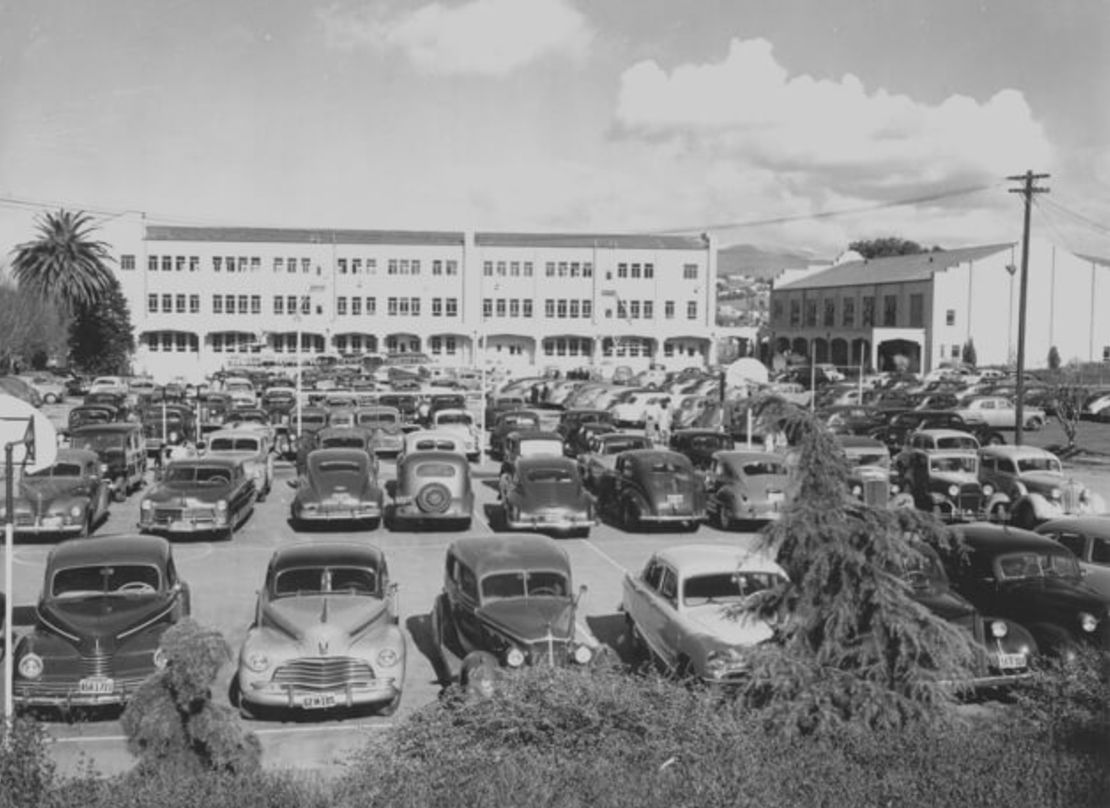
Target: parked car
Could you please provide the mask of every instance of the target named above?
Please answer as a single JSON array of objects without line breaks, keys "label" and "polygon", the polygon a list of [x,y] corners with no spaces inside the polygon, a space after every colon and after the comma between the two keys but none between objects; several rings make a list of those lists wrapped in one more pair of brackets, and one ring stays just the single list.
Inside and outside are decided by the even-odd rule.
[{"label": "parked car", "polygon": [[564,446],[562,438],[558,432],[538,429],[522,429],[513,431],[506,436],[502,451],[502,468],[522,457],[545,456],[564,457]]},{"label": "parked car", "polygon": [[945,429],[973,435],[980,445],[1001,445],[1006,443],[1003,433],[981,421],[969,421],[955,411],[933,411],[911,410],[896,413],[885,426],[868,433],[872,437],[883,441],[892,454],[896,454],[904,448],[911,434],[917,430],[930,429]]},{"label": "parked car", "polygon": [[120,411],[117,407],[107,404],[83,404],[72,407],[67,414],[67,433],[87,425],[98,425],[122,422],[126,420],[120,417]]},{"label": "parked car", "polygon": [[915,454],[948,451],[971,452],[978,454],[980,443],[969,433],[948,429],[919,429],[909,434],[902,450],[893,457],[893,464],[896,472],[903,475],[908,472],[911,459]]},{"label": "parked car", "polygon": [[988,506],[989,512],[999,520],[1008,520],[1016,526],[1031,530],[1044,521],[1070,515],[1084,515],[1106,513],[1106,503],[1101,496],[1089,490],[1086,486],[1065,474],[1060,459],[1045,449],[1025,445],[985,447],[980,450],[979,478],[985,489],[990,486],[993,495]]},{"label": "parked car", "polygon": [[1063,545],[1077,557],[1084,582],[1105,597],[1110,598],[1110,517],[1103,515],[1067,516],[1052,519],[1037,526],[1035,532],[1053,539]]},{"label": "parked car", "polygon": [[403,631],[398,627],[397,586],[391,582],[384,553],[374,546],[350,543],[310,543],[282,547],[271,557],[254,612],[255,616],[240,649],[233,691],[236,706],[245,718],[259,717],[263,711],[303,714],[369,707],[381,715],[391,715],[401,702],[406,664],[406,645]]},{"label": "parked car", "polygon": [[267,413],[271,420],[280,417],[289,415],[296,407],[296,389],[282,386],[272,386],[265,389],[260,399],[260,405]]},{"label": "parked car", "polygon": [[[60,449],[54,463],[41,470],[23,475],[18,484],[12,506],[14,533],[19,537],[50,535],[88,537],[108,516],[111,493],[111,486],[103,477],[99,458],[95,452],[82,449]],[[0,502],[0,522],[6,515],[6,507]]]},{"label": "parked car", "polygon": [[889,453],[885,445],[880,441],[867,437],[851,435],[839,435],[837,441],[849,465],[848,482],[849,493],[852,498],[868,506],[883,508],[912,507],[914,503],[912,495],[904,490],[901,478],[894,474]]},{"label": "parked car", "polygon": [[539,414],[534,411],[513,409],[499,413],[495,422],[486,422],[490,432],[488,450],[490,457],[494,459],[503,459],[504,445],[507,435],[515,431],[526,429],[540,429],[541,421]]},{"label": "parked car", "polygon": [[682,429],[671,433],[669,447],[672,451],[676,451],[688,457],[695,468],[702,471],[709,469],[712,465],[714,455],[718,452],[730,450],[735,448],[735,439],[730,435],[722,431],[702,429]]},{"label": "parked car", "polygon": [[779,518],[790,494],[791,477],[787,458],[784,454],[759,451],[717,451],[713,456],[705,477],[705,515],[723,530],[732,529],[738,521],[774,520]]},{"label": "parked car", "polygon": [[107,423],[82,426],[70,431],[68,438],[70,448],[96,452],[105,479],[110,483],[113,500],[120,502],[144,484],[148,463],[141,426],[136,423]]},{"label": "parked car", "polygon": [[491,429],[496,423],[500,415],[506,412],[525,409],[528,403],[523,395],[497,395],[489,398],[485,412],[485,423],[487,429]]},{"label": "parked car", "polygon": [[520,668],[527,665],[545,664],[554,666],[587,665],[600,651],[600,644],[576,614],[586,587],[575,593],[569,556],[552,538],[533,534],[499,534],[458,538],[447,549],[443,592],[437,597],[431,613],[432,629],[438,646],[464,657],[462,685],[476,667]]},{"label": "parked car", "polygon": [[985,490],[978,480],[978,455],[974,449],[949,449],[933,450],[917,449],[910,452],[905,461],[903,479],[906,490],[913,498],[916,509],[933,513],[945,522],[962,522],[983,520],[988,514],[986,507],[991,489]]},{"label": "parked car", "polygon": [[205,452],[207,457],[225,457],[241,462],[246,473],[253,481],[258,502],[264,501],[272,489],[274,474],[274,462],[270,444],[265,433],[251,429],[232,428],[217,430],[208,436]]},{"label": "parked car", "polygon": [[694,677],[715,685],[739,681],[748,673],[746,657],[751,648],[774,637],[771,625],[753,616],[731,617],[727,608],[744,603],[749,598],[786,580],[786,573],[776,562],[747,550],[731,546],[694,544],[668,548],[652,555],[640,573],[627,572],[623,580],[621,608],[634,644],[646,651],[668,671],[681,678]]},{"label": "parked car", "polygon": [[1110,599],[1084,583],[1078,561],[1066,547],[1046,536],[1004,525],[974,524],[956,527],[961,546],[937,548],[953,587],[982,613],[1014,620],[1029,629],[1042,652],[1060,654],[1082,644],[1110,651]]},{"label": "parked car", "polygon": [[578,455],[577,460],[584,483],[595,491],[604,478],[612,475],[618,456],[625,451],[654,448],[652,442],[647,436],[640,433],[624,432],[613,432],[598,435],[592,439],[586,452]]},{"label": "parked car", "polygon": [[629,395],[610,406],[609,410],[612,414],[614,424],[619,428],[644,428],[646,415],[650,407],[657,406],[664,410],[668,407],[670,400],[670,394],[644,390],[642,391],[630,391]]},{"label": "parked car", "polygon": [[875,407],[858,404],[841,404],[826,407],[818,412],[818,416],[833,434],[861,435],[867,435],[886,425],[887,416],[885,412]]},{"label": "parked car", "polygon": [[92,541],[68,540],[53,548],[46,561],[43,586],[36,606],[34,627],[18,641],[14,650],[13,700],[20,709],[53,708],[66,712],[76,708],[123,706],[146,679],[166,664],[159,642],[165,630],[190,614],[190,588],[177,574],[169,542],[152,536],[107,536]]},{"label": "parked car", "polygon": [[297,492],[291,505],[291,520],[295,529],[321,524],[357,523],[371,530],[376,529],[382,519],[384,492],[378,480],[376,461],[365,450],[356,448],[323,448],[312,451],[307,457],[305,471],[294,483]]},{"label": "parked car", "polygon": [[466,448],[465,453],[469,460],[475,461],[479,459],[481,451],[481,437],[473,416],[467,409],[451,408],[440,408],[433,411],[429,418],[432,430],[456,434],[463,440]]},{"label": "parked car", "polygon": [[593,497],[584,488],[575,462],[560,455],[519,456],[502,476],[500,490],[506,527],[510,530],[535,530],[547,533],[587,537],[595,521]]},{"label": "parked car", "polygon": [[652,525],[676,525],[683,529],[694,531],[705,517],[705,495],[704,488],[688,458],[676,452],[657,449],[639,449],[622,452],[617,456],[613,474],[604,476],[599,482],[597,506],[599,511],[608,514],[626,530],[633,531]]},{"label": "parked car", "polygon": [[370,430],[374,433],[374,441],[376,454],[384,454],[395,455],[401,451],[403,444],[403,421],[401,412],[394,406],[377,406],[358,409],[354,411],[354,424],[362,428]]},{"label": "parked car", "polygon": [[200,457],[170,461],[164,471],[160,482],[145,494],[140,503],[139,530],[145,532],[177,536],[213,533],[223,540],[230,540],[236,528],[246,520],[253,511],[256,495],[253,478],[246,473],[242,463],[236,459],[223,457]]},{"label": "parked car", "polygon": [[50,405],[63,402],[66,396],[65,382],[62,378],[43,373],[20,376],[24,381],[36,390],[41,397],[44,404]]},{"label": "parked car", "polygon": [[453,452],[429,451],[410,454],[397,462],[396,485],[391,512],[392,528],[415,524],[423,526],[437,524],[460,530],[468,529],[471,523],[475,499],[471,481],[469,464],[466,457]]},{"label": "parked car", "polygon": [[[1008,397],[986,395],[973,397],[965,400],[962,406],[954,411],[968,421],[982,421],[995,428],[1015,429],[1017,421],[1016,405]],[[1023,410],[1024,429],[1034,431],[1041,429],[1047,420],[1044,410],[1027,405]]]},{"label": "parked car", "polygon": [[165,451],[173,447],[197,440],[196,413],[192,408],[181,404],[155,405],[142,410],[140,414],[148,457],[160,460]]}]

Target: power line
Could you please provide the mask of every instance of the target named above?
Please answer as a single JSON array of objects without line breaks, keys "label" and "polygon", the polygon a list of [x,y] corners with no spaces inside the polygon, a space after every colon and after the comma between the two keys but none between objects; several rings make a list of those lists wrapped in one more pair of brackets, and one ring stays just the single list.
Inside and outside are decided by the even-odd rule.
[{"label": "power line", "polygon": [[1101,223],[1051,200],[1044,200],[1045,203],[1053,210],[1067,216],[1080,223],[1085,225],[1101,234],[1110,235],[1110,226]]}]

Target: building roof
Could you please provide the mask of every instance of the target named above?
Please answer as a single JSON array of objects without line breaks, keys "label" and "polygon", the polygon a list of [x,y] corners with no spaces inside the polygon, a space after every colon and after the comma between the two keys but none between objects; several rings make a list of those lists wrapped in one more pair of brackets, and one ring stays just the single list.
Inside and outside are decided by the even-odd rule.
[{"label": "building roof", "polygon": [[333,244],[374,244],[436,246],[461,246],[464,242],[463,232],[445,231],[358,230],[346,229],[261,228],[247,227],[204,227],[149,225],[146,229],[146,241],[193,241],[239,243],[291,243],[328,245]]},{"label": "building roof", "polygon": [[974,261],[1013,248],[1011,242],[982,246],[845,262],[776,286],[776,290],[783,289],[803,289],[854,286],[929,280],[935,272],[947,269],[965,262]]},{"label": "building roof", "polygon": [[638,234],[544,233],[475,233],[476,246],[495,247],[541,247],[619,249],[677,250],[706,250],[707,242],[700,236],[681,236]]}]

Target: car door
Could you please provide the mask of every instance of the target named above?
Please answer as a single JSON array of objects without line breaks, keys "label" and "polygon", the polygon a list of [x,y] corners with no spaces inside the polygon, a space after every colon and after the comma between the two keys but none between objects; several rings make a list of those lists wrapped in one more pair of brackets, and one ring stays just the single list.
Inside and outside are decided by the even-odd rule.
[{"label": "car door", "polygon": [[633,604],[633,618],[644,641],[655,655],[666,664],[673,664],[673,654],[666,644],[667,619],[666,604],[661,593],[665,574],[668,568],[659,558],[652,558],[645,568],[638,583],[637,591],[638,595]]},{"label": "car door", "polygon": [[475,614],[479,604],[479,598],[477,577],[469,567],[457,559],[454,568],[454,590],[450,605],[452,621],[465,650],[481,647],[481,626]]}]

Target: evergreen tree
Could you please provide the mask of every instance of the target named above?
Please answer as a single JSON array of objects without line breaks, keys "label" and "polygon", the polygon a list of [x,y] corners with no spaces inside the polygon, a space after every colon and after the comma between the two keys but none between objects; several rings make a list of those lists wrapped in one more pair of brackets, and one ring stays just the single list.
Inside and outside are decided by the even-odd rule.
[{"label": "evergreen tree", "polygon": [[962,359],[963,363],[971,367],[977,367],[977,355],[973,340],[969,338],[962,348]]},{"label": "evergreen tree", "polygon": [[70,329],[68,344],[72,363],[84,372],[96,375],[111,375],[127,373],[135,344],[128,303],[117,280],[111,276],[108,285],[97,301],[91,304],[80,303],[76,305]]},{"label": "evergreen tree", "polygon": [[1050,370],[1056,371],[1060,369],[1061,365],[1061,358],[1057,347],[1054,345],[1050,347],[1047,358],[1047,364]]}]

